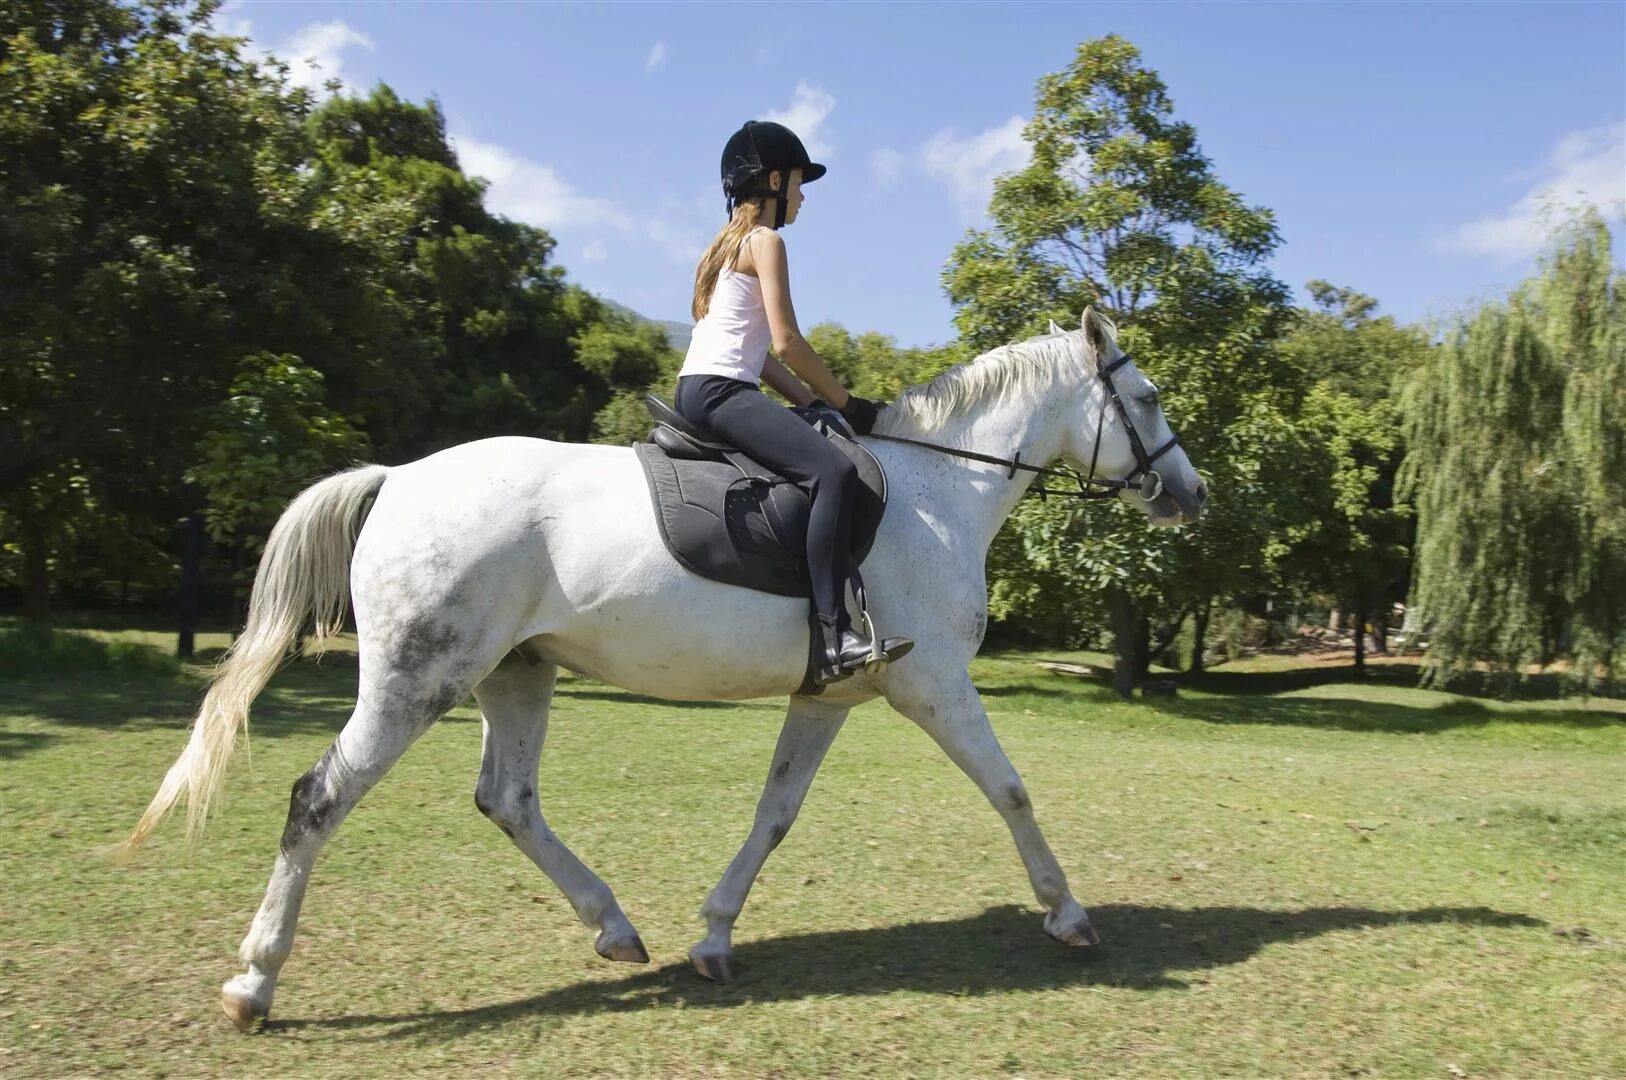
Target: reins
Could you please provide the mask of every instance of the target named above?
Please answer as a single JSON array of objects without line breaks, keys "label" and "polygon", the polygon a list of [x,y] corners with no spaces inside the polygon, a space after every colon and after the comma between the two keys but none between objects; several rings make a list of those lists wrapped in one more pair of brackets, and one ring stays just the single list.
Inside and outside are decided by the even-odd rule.
[{"label": "reins", "polygon": [[[1180,443],[1179,436],[1173,436],[1151,454],[1147,453],[1111,378],[1112,373],[1131,361],[1129,354],[1124,354],[1111,364],[1097,372],[1107,388],[1108,401],[1103,404],[1096,431],[1089,476],[1082,476],[1075,470],[1032,465],[1021,461],[1019,449],[1008,459],[905,437],[871,433],[871,438],[913,445],[956,457],[1005,467],[1007,478],[1014,478],[1017,471],[1031,472],[1039,476],[1057,477],[1077,484],[1077,490],[1062,490],[1037,485],[1028,490],[1043,500],[1050,495],[1095,500],[1114,497],[1121,491],[1133,489],[1145,502],[1154,499],[1163,491],[1162,476],[1151,467],[1161,457]],[[1095,475],[1103,426],[1108,402],[1117,408],[1127,430],[1137,467],[1124,479],[1102,478]]]}]

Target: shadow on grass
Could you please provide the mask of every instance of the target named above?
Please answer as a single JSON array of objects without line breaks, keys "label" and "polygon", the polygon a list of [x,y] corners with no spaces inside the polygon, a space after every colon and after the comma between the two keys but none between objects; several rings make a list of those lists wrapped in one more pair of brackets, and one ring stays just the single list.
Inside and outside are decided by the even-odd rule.
[{"label": "shadow on grass", "polygon": [[[132,674],[118,670],[46,671],[0,682],[0,712],[32,716],[66,728],[122,729],[148,727],[187,729],[203,697],[206,676],[200,668],[190,668],[173,675]],[[355,668],[301,661],[281,671],[253,705],[252,726],[255,737],[337,731],[354,708]]]},{"label": "shadow on grass", "polygon": [[[0,712],[31,716],[68,728],[126,729],[140,727],[189,727],[207,686],[208,666],[194,664],[169,674],[111,669],[71,670],[52,668],[0,680]],[[255,738],[339,732],[355,707],[359,661],[354,653],[335,652],[319,658],[304,657],[282,668],[252,706],[252,730]],[[560,682],[555,699],[593,701],[687,711],[744,709],[782,714],[784,701],[673,701],[625,692],[593,681],[569,679]],[[0,759],[26,753],[45,745],[17,735],[9,745],[0,743]],[[477,715],[447,715],[440,723],[477,723]],[[459,705],[473,706],[471,697]]]},{"label": "shadow on grass", "polygon": [[1031,697],[1082,701],[1097,700],[1106,703],[1116,699],[1111,697],[1111,688],[1081,681],[1078,686],[1049,686],[1023,683],[990,685],[977,684],[976,688],[980,697]]},{"label": "shadow on grass", "polygon": [[57,736],[47,733],[0,731],[0,761],[19,758],[27,754],[43,749],[55,740]]},{"label": "shadow on grass", "polygon": [[1458,728],[1482,726],[1495,720],[1533,726],[1553,726],[1592,729],[1626,726],[1626,714],[1560,708],[1509,712],[1493,710],[1474,700],[1456,700],[1429,707],[1337,697],[1279,697],[1250,695],[1245,698],[1151,698],[1142,703],[1160,713],[1216,724],[1285,725],[1363,732],[1401,734],[1431,734]]},{"label": "shadow on grass", "polygon": [[627,692],[606,686],[595,688],[577,688],[570,683],[561,683],[555,694],[555,698],[569,698],[610,702],[620,704],[650,705],[665,708],[689,710],[742,709],[780,713],[784,711],[785,705],[776,699],[765,702],[761,699],[738,701],[727,700],[705,701],[670,700]]},{"label": "shadow on grass", "polygon": [[[1419,688],[1423,673],[1421,663],[1387,662],[1369,664],[1363,677],[1356,674],[1353,665],[1330,666],[1320,665],[1265,672],[1208,670],[1196,675],[1169,673],[1183,686],[1215,694],[1250,695],[1272,694],[1324,685],[1344,683]],[[1517,682],[1486,672],[1464,674],[1435,689],[1463,697],[1503,700],[1557,701],[1577,694],[1574,683],[1552,673],[1529,675]],[[1595,691],[1592,696],[1610,699],[1623,698],[1621,691]]]},{"label": "shadow on grass", "polygon": [[525,1018],[633,1011],[682,1004],[685,1008],[726,1009],[760,1002],[915,991],[960,997],[1095,984],[1150,991],[1187,989],[1189,983],[1180,977],[1247,961],[1268,945],[1343,931],[1411,925],[1454,924],[1473,927],[1544,927],[1540,919],[1478,907],[1382,911],[1358,908],[1318,908],[1296,911],[1219,907],[1187,909],[1110,904],[1093,909],[1092,920],[1109,944],[1087,952],[1065,948],[1038,933],[1039,915],[1014,906],[995,907],[969,919],[799,935],[742,944],[733,954],[741,978],[723,987],[705,981],[683,962],[618,980],[580,982],[523,999],[471,1008],[385,1016],[359,1015],[320,1019],[271,1020],[269,1029],[390,1029],[363,1036],[368,1039],[445,1041]]}]

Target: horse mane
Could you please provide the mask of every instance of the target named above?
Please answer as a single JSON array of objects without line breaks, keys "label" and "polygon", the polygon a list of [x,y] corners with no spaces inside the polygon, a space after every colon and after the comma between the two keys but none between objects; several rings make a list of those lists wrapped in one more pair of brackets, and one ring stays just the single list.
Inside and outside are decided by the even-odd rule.
[{"label": "horse mane", "polygon": [[1056,331],[995,348],[966,363],[951,368],[926,383],[909,387],[887,408],[879,414],[875,431],[880,434],[907,435],[933,434],[973,403],[1013,393],[1036,396],[1047,390],[1059,369],[1070,366],[1084,373],[1093,372],[1097,362],[1087,334],[1082,330]]}]

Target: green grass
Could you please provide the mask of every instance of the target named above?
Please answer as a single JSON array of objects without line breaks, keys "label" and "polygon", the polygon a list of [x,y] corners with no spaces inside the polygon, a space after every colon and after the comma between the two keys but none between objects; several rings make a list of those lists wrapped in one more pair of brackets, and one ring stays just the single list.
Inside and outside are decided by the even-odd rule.
[{"label": "green grass", "polygon": [[1003,743],[1025,777],[1042,825],[1107,943],[1093,959],[1045,939],[1018,859],[997,815],[918,730],[878,704],[857,711],[829,756],[796,828],[765,868],[736,933],[740,982],[717,988],[690,972],[683,954],[702,931],[695,911],[745,836],[783,705],[677,705],[633,697],[581,678],[562,683],[540,783],[549,823],[611,884],[655,957],[648,969],[606,964],[554,888],[472,806],[480,743],[476,713],[465,706],[429,733],[351,817],[320,860],[267,1033],[240,1037],[218,1013],[218,988],[263,891],[293,780],[318,758],[352,704],[354,657],[301,662],[280,675],[254,712],[252,753],[235,764],[223,813],[191,852],[172,821],[134,865],[116,866],[98,852],[127,831],[181,745],[205,669],[164,663],[161,635],[105,628],[0,670],[0,1076],[133,1075],[380,1076],[473,1071],[534,1075],[703,1076],[1615,1076],[1626,1074],[1626,931],[1621,855],[1626,848],[1626,705],[1618,701],[1480,700],[1276,662],[1220,672],[1177,698],[1121,703],[1094,685],[1045,674],[1022,653],[981,659],[974,670]]}]

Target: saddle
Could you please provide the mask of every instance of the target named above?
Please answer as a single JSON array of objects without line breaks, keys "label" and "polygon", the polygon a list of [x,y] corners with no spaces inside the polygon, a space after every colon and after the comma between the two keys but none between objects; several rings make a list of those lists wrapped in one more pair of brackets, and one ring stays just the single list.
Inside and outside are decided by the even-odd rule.
[{"label": "saddle", "polygon": [[[747,454],[686,420],[658,396],[649,393],[644,400],[655,422],[647,441],[634,445],[648,482],[662,538],[673,557],[687,569],[709,579],[782,596],[809,598],[811,587],[805,556],[810,497],[802,487],[750,458]],[[855,501],[851,530],[851,563],[855,585],[862,592],[857,569],[868,554],[885,511],[887,495],[886,476],[878,460],[817,409],[801,407],[790,410],[825,436],[855,464],[862,485]]]}]

